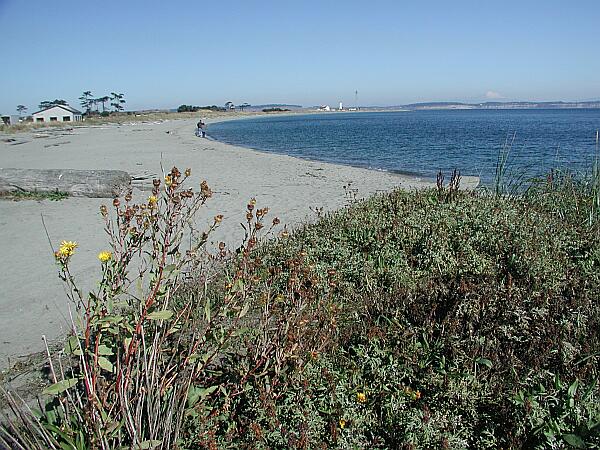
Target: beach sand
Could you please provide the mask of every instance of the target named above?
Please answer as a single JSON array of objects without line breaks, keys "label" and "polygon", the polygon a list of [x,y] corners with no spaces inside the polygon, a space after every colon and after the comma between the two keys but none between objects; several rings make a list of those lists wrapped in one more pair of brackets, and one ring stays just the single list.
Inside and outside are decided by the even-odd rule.
[{"label": "beach sand", "polygon": [[[271,217],[278,217],[291,228],[300,222],[315,220],[316,216],[310,207],[322,207],[327,211],[344,206],[348,200],[343,187],[351,183],[351,189],[357,189],[359,198],[396,188],[416,189],[435,185],[431,181],[408,176],[305,160],[241,148],[194,136],[196,119],[146,123],[32,131],[20,134],[0,136],[0,168],[109,169],[125,170],[134,177],[134,198],[144,201],[150,193],[153,177],[162,177],[161,162],[166,172],[174,165],[181,169],[192,168],[191,185],[197,189],[201,180],[206,180],[214,193],[205,211],[199,215],[199,223],[210,223],[216,213],[224,215],[223,224],[211,238],[213,248],[220,239],[232,248],[242,240],[245,206],[251,197],[256,197],[258,207],[269,206]],[[61,201],[0,201],[0,234],[2,253],[0,261],[0,369],[5,369],[20,357],[43,350],[42,334],[51,340],[64,336],[69,329],[68,302],[42,222],[43,218],[54,247],[62,240],[74,240],[80,244],[72,261],[75,276],[84,288],[91,288],[100,276],[98,252],[108,247],[99,210],[100,205],[111,203],[111,199],[68,198]],[[474,187],[478,182],[477,178],[463,177],[462,187]],[[16,141],[5,142],[10,137]]]}]

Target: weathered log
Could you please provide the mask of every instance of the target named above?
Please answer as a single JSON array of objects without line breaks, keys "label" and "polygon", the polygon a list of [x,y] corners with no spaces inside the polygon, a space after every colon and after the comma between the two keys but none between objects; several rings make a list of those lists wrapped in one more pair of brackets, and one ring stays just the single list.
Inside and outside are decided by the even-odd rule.
[{"label": "weathered log", "polygon": [[63,169],[26,169],[0,168],[0,193],[23,192],[52,193],[58,192],[79,197],[104,197],[108,198],[120,195],[130,187],[131,177],[127,172],[114,170],[85,170]]}]

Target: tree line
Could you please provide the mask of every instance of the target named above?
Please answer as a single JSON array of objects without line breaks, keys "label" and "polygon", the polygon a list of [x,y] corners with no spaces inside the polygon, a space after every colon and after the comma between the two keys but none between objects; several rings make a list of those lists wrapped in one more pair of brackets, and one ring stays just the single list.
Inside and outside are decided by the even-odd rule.
[{"label": "tree line", "polygon": [[222,111],[233,110],[239,108],[242,112],[246,108],[252,106],[248,103],[243,103],[239,105],[235,106],[233,102],[229,101],[224,104],[223,108],[215,105],[205,106],[181,105],[177,108],[177,112],[196,112],[200,110]]},{"label": "tree line", "polygon": [[[124,105],[126,101],[123,93],[112,92],[108,95],[98,97],[94,97],[91,91],[84,91],[80,98],[79,96],[80,104],[88,115],[94,112],[99,112],[99,105],[102,105],[102,113],[107,113],[106,106],[109,102],[113,112],[119,112],[124,110]],[[56,99],[50,100],[41,101],[38,106],[39,110],[47,109],[53,106],[62,105],[68,105],[64,99]],[[28,109],[26,105],[19,104],[16,108],[19,115],[23,115]]]},{"label": "tree line", "polygon": [[127,102],[124,98],[124,94],[122,93],[111,92],[110,95],[106,95],[99,97],[94,97],[91,91],[84,91],[82,95],[79,98],[81,105],[88,115],[92,113],[92,111],[99,112],[99,105],[102,104],[102,112],[106,113],[106,104],[110,102],[110,106],[113,108],[113,112],[118,112],[123,111],[124,107],[122,106]]}]

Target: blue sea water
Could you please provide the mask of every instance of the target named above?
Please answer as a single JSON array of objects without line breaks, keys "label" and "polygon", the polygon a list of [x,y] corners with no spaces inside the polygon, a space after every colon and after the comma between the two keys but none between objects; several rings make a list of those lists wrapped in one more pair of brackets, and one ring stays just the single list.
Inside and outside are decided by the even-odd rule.
[{"label": "blue sea water", "polygon": [[526,177],[543,175],[553,168],[583,172],[590,170],[595,153],[596,130],[600,129],[600,109],[554,110],[452,110],[388,112],[333,113],[313,115],[267,116],[211,124],[208,129],[209,136],[223,142],[260,150],[310,159],[402,173],[409,173],[432,178],[441,170],[448,174],[456,168],[464,175],[479,175],[483,183],[489,183],[493,180],[499,152],[507,142],[512,142],[509,157],[509,176]]}]

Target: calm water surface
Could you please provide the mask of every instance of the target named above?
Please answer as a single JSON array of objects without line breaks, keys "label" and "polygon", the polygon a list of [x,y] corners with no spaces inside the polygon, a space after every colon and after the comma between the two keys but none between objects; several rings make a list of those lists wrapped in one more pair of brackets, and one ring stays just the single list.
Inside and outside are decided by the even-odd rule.
[{"label": "calm water surface", "polygon": [[555,168],[588,171],[594,158],[596,130],[600,129],[600,109],[592,110],[491,110],[336,113],[314,115],[270,116],[211,124],[208,130],[209,136],[224,142],[270,152],[287,154],[297,157],[403,173],[411,173],[433,178],[439,170],[449,172],[458,167],[464,175],[479,175],[484,183],[489,183],[493,178],[499,151],[506,142],[515,139],[510,152],[509,171],[515,176],[536,176]]}]

